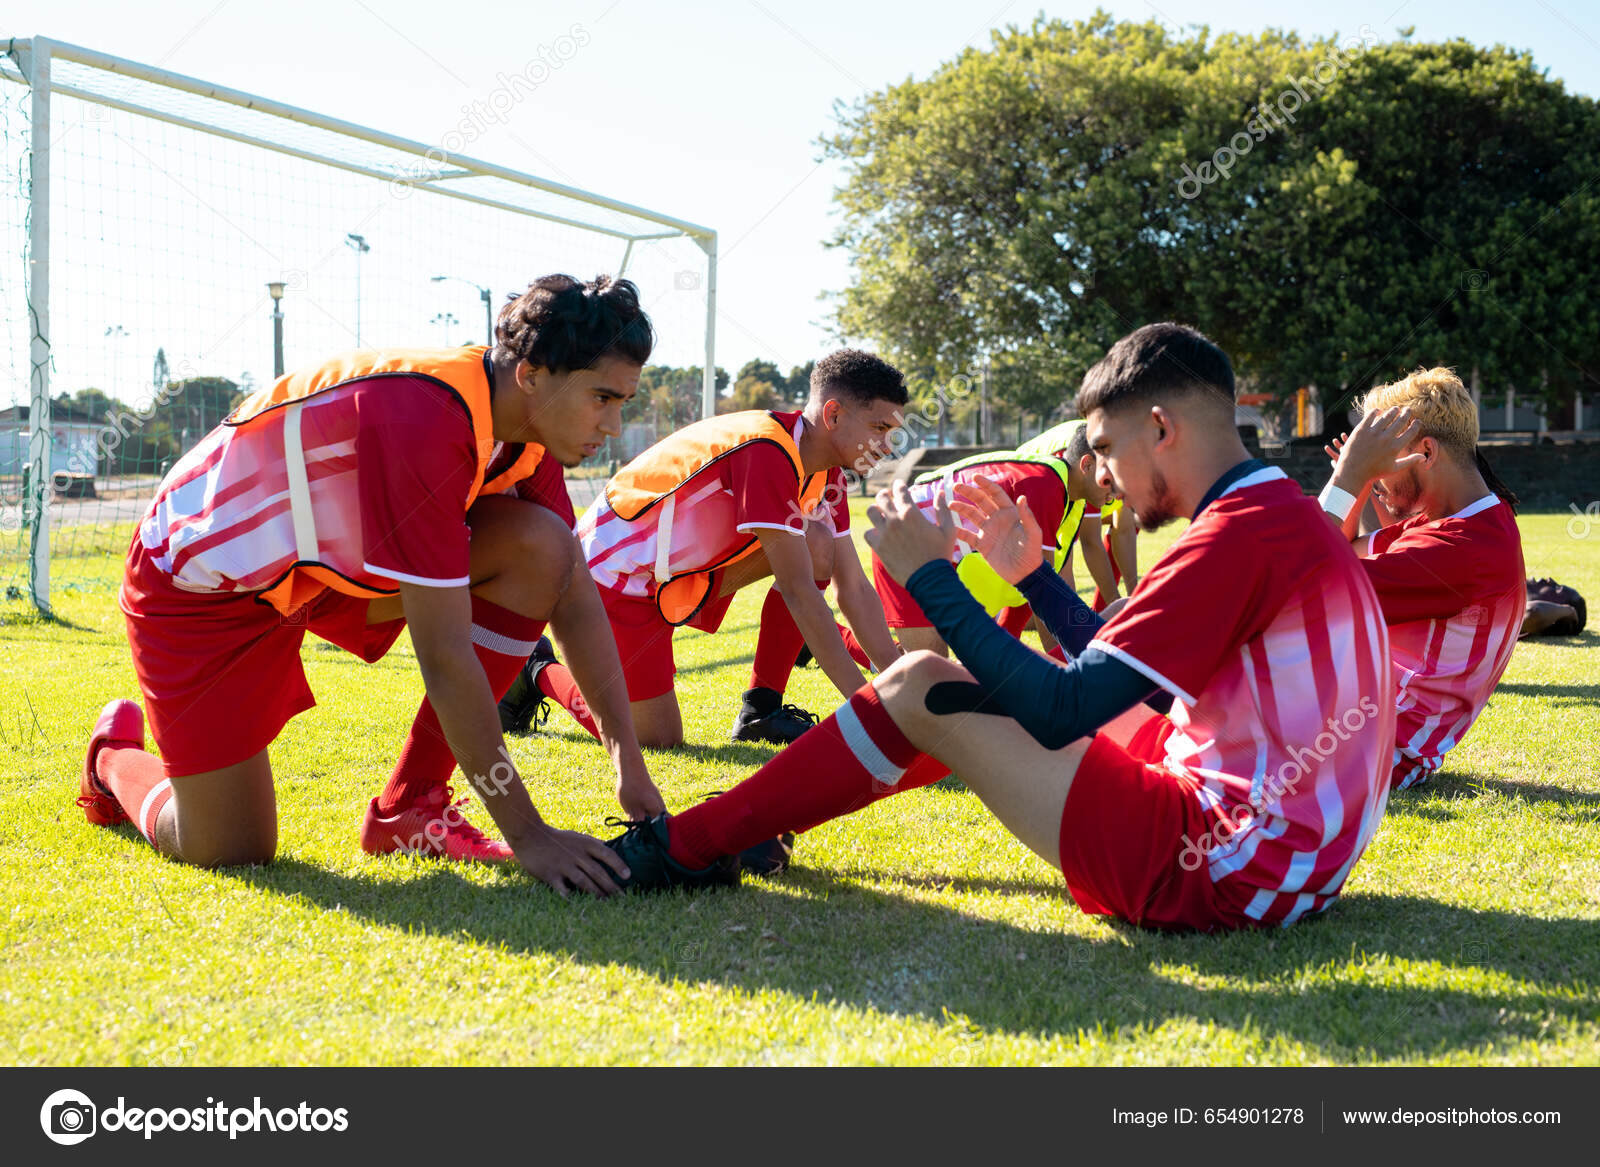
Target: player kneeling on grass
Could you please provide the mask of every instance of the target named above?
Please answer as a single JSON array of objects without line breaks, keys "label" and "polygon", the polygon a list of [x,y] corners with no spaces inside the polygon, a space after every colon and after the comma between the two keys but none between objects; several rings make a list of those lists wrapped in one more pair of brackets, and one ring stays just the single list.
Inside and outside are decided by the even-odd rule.
[{"label": "player kneeling on grass", "polygon": [[[957,509],[981,530],[979,548],[1002,576],[1015,584],[1074,659],[1064,665],[1037,654],[1003,632],[961,584],[949,559],[956,528],[948,512],[930,524],[900,486],[878,497],[867,541],[931,619],[962,664],[921,652],[905,657],[747,781],[679,815],[636,824],[612,843],[631,868],[630,887],[728,882],[738,874],[725,856],[783,829],[802,830],[955,770],[1018,839],[1061,870],[1080,909],[1151,926],[1204,929],[1286,924],[1330,906],[1382,820],[1394,723],[1386,632],[1376,598],[1348,545],[1285,474],[1249,458],[1233,425],[1234,377],[1227,356],[1192,328],[1158,323],[1129,334],[1089,372],[1077,398],[1103,486],[1115,486],[1146,530],[1188,514],[1194,519],[1118,613],[1103,624],[1043,561],[1037,521],[995,486],[963,487]],[[1167,716],[1151,706],[1171,699]]]},{"label": "player kneeling on grass", "polygon": [[[554,514],[511,493],[534,478],[545,459],[574,466],[614,434],[654,340],[631,282],[547,276],[501,310],[494,348],[359,350],[287,376],[248,399],[169,471],[132,541],[121,594],[132,654],[160,757],[145,751],[143,716],[134,701],[112,701],[95,727],[80,781],[80,803],[91,822],[108,825],[130,820],[163,855],[204,866],[265,863],[277,850],[277,812],[268,749],[289,719],[313,705],[299,650],[307,629],[370,662],[382,657],[408,626],[427,692],[387,792],[370,806],[362,834],[368,851],[419,850],[461,859],[513,859],[557,891],[613,892],[626,869],[598,840],[542,821],[505,751],[494,706],[548,622],[584,662],[581,673],[619,773],[619,800],[630,815],[658,813],[662,805],[635,741],[614,644],[573,534]],[[457,761],[508,841],[490,841],[462,818],[445,784]]]},{"label": "player kneeling on grass", "polygon": [[[1450,369],[1434,368],[1372,390],[1362,401],[1363,416],[1351,434],[1328,448],[1335,470],[1321,497],[1322,505],[1354,547],[1383,607],[1395,666],[1397,719],[1392,784],[1401,789],[1425,782],[1480,715],[1509,661],[1525,619],[1526,595],[1521,541],[1510,497],[1477,452],[1478,413],[1469,391]],[[1357,524],[1369,496],[1382,526],[1370,534],[1357,534]]]},{"label": "player kneeling on grass", "polygon": [[[900,426],[907,393],[901,372],[872,354],[848,349],[829,354],[813,370],[807,406],[796,412],[741,411],[693,423],[663,439],[622,468],[578,522],[578,533],[620,652],[634,723],[644,744],[668,748],[683,743],[682,717],[674,687],[673,633],[681,625],[715,633],[739,589],[771,575],[775,581],[764,608],[754,674],[733,727],[732,740],[787,743],[814,726],[816,717],[780,700],[801,645],[808,645],[831,681],[847,696],[865,681],[820,590],[833,580],[841,608],[871,660],[883,667],[900,655],[850,541],[848,503],[841,467],[869,467],[887,452],[891,434]],[[529,707],[548,696],[593,732],[589,711],[562,667],[548,655],[530,661],[522,682],[500,705],[507,724],[527,724]]]}]

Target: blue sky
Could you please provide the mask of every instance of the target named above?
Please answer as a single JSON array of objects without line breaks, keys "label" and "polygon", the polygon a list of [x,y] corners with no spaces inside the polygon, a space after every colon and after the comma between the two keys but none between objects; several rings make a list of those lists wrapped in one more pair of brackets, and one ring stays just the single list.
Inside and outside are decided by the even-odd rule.
[{"label": "blue sky", "polygon": [[[426,141],[436,141],[495,87],[497,74],[522,70],[538,51],[581,24],[588,41],[539,88],[471,146],[480,157],[706,224],[722,235],[718,363],[731,369],[756,356],[789,368],[826,348],[824,293],[846,284],[847,260],[821,244],[833,227],[830,194],[840,175],[817,160],[816,138],[832,126],[832,103],[931,70],[969,44],[986,44],[991,28],[1030,21],[1039,9],[1028,2],[925,0],[914,3],[769,0],[618,0],[449,6],[404,0],[164,0],[153,6],[91,0],[7,0],[0,36],[44,34]],[[1243,0],[1106,4],[1118,17],[1245,31],[1284,25],[1308,34],[1354,33],[1365,24],[1385,40],[1409,24],[1419,39],[1466,38],[1530,49],[1539,64],[1579,93],[1600,92],[1600,5],[1561,0],[1505,5],[1473,0],[1337,0],[1305,6]],[[1087,16],[1093,4],[1046,4],[1046,15]]]}]

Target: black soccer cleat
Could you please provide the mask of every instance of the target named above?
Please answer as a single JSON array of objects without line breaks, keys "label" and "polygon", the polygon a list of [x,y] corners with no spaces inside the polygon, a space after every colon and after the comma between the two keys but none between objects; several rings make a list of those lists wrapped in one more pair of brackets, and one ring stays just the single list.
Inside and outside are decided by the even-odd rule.
[{"label": "black soccer cleat", "polygon": [[540,636],[532,652],[498,705],[502,732],[524,734],[543,726],[550,714],[549,701],[538,689],[537,676],[543,668],[556,662],[553,645],[547,636]]},{"label": "black soccer cleat", "polygon": [[795,668],[799,669],[804,668],[815,659],[809,645],[803,645],[797,656],[795,663]]},{"label": "black soccer cleat", "polygon": [[744,873],[757,877],[767,877],[782,873],[789,865],[796,839],[794,832],[785,832],[779,836],[746,849],[738,857],[741,869]]},{"label": "black soccer cleat", "polygon": [[617,881],[626,891],[651,891],[675,888],[699,889],[739,885],[741,877],[740,859],[733,856],[724,857],[707,867],[698,870],[685,867],[672,859],[669,853],[668,815],[664,813],[647,820],[629,822],[617,819],[608,819],[606,824],[626,826],[625,833],[605,843],[623,860],[630,872],[629,879]]},{"label": "black soccer cleat", "polygon": [[781,694],[775,690],[764,688],[752,688],[746,692],[730,736],[734,742],[762,741],[782,745],[790,744],[819,722],[817,715],[792,704],[781,704]]}]

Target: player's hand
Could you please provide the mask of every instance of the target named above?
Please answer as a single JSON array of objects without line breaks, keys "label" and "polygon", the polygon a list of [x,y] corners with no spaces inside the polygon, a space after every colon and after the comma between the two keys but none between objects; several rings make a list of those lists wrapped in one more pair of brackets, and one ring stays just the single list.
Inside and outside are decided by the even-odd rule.
[{"label": "player's hand", "polygon": [[626,879],[629,872],[619,856],[599,840],[580,832],[563,830],[543,825],[513,847],[517,858],[523,868],[565,898],[572,889],[603,897],[616,894],[621,890],[614,879]]},{"label": "player's hand", "polygon": [[958,483],[955,488],[958,497],[951,505],[955,512],[968,521],[977,531],[974,547],[1002,579],[1015,586],[1043,563],[1042,533],[1025,496],[1017,504],[990,478],[978,476],[974,484]]},{"label": "player's hand", "polygon": [[938,525],[928,522],[911,498],[904,481],[896,481],[892,488],[880,491],[866,513],[873,529],[865,533],[865,540],[894,579],[903,586],[916,569],[936,559],[951,559],[956,543],[956,526],[947,501],[941,492],[936,509]]},{"label": "player's hand", "polygon": [[1402,456],[1402,451],[1419,436],[1420,424],[1403,406],[1365,414],[1347,439],[1343,440],[1338,451],[1335,472],[1336,477],[1363,486],[1422,460],[1424,455],[1420,452]]},{"label": "player's hand", "polygon": [[1338,470],[1340,452],[1345,442],[1348,438],[1348,434],[1342,432],[1338,437],[1324,447],[1325,454],[1329,457],[1332,469]]},{"label": "player's hand", "polygon": [[654,817],[665,812],[666,806],[658,789],[647,774],[624,774],[619,778],[616,790],[617,800],[627,818],[632,821],[639,821]]}]

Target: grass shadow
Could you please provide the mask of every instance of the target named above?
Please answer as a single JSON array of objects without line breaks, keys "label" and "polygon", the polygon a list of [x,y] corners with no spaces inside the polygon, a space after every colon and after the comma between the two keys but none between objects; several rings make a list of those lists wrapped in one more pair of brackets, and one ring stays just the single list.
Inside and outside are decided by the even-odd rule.
[{"label": "grass shadow", "polygon": [[[930,1021],[1018,1034],[1073,1034],[1130,1027],[1153,1031],[1169,1021],[1287,1036],[1328,1060],[1417,1059],[1538,1039],[1554,1026],[1585,1028],[1600,1023],[1600,920],[1545,920],[1403,896],[1357,895],[1335,906],[1329,917],[1284,930],[1213,935],[1155,933],[1123,925],[1082,934],[1032,930],[880,889],[821,870],[796,869],[769,886],[753,880],[742,891],[563,901],[517,872],[505,872],[489,885],[469,881],[440,863],[404,883],[382,878],[382,868],[352,876],[287,859],[228,874],[244,883],[332,910],[354,913],[395,931],[396,944],[414,931],[527,954],[554,954],[599,966],[623,965],[664,982],[708,982],[754,994],[772,991]],[[1386,983],[1368,970],[1400,959],[1445,967],[1432,983],[1419,985],[1396,970]],[[1027,882],[948,881],[940,889],[1062,894]],[[1212,983],[1199,986],[1169,975],[1172,968],[1195,970]]]},{"label": "grass shadow", "polygon": [[1502,680],[1496,687],[1496,693],[1508,693],[1516,695],[1548,699],[1563,705],[1590,704],[1600,705],[1600,684],[1570,684],[1511,682]]}]

